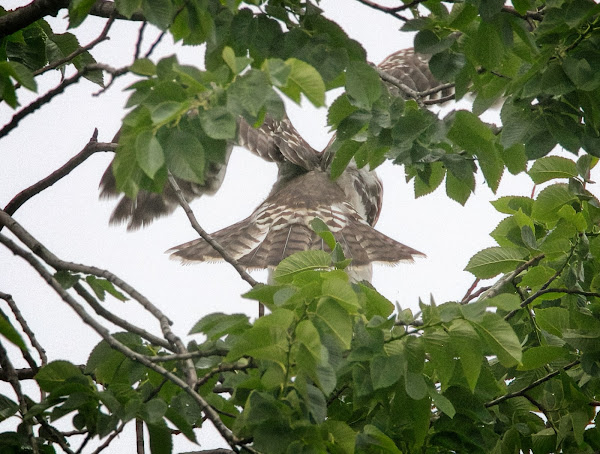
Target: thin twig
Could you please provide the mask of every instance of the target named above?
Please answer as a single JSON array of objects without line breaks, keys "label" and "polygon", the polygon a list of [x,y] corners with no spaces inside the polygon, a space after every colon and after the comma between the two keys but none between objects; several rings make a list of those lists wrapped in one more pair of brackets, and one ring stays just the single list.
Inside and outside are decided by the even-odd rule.
[{"label": "thin twig", "polygon": [[230,364],[220,364],[201,377],[196,384],[196,390],[202,386],[210,380],[214,375],[229,371],[243,371],[250,368],[255,368],[256,366],[250,361],[242,364],[238,363]]},{"label": "thin twig", "polygon": [[184,210],[194,230],[212,247],[221,255],[224,260],[233,266],[243,280],[253,287],[259,283],[253,278],[247,272],[227,251],[200,226],[191,208],[185,198],[179,186],[173,176],[169,172],[168,180],[172,188],[176,194],[180,205]]},{"label": "thin twig", "polygon": [[143,420],[139,418],[136,418],[135,424],[136,434],[136,453],[139,454],[145,454],[144,441],[144,427]]},{"label": "thin twig", "polygon": [[56,68],[64,64],[71,62],[75,58],[81,54],[85,52],[90,50],[98,44],[106,40],[109,40],[108,33],[110,29],[114,22],[115,18],[114,17],[110,17],[100,35],[95,39],[86,45],[77,49],[70,54],[63,58],[55,61],[42,68],[39,69],[33,72],[33,75],[36,76],[44,73],[48,71]]},{"label": "thin twig", "polygon": [[506,400],[516,397],[522,396],[529,390],[534,388],[547,381],[564,371],[568,370],[573,367],[579,364],[581,360],[576,360],[561,368],[556,370],[537,380],[536,380],[519,391],[508,393],[484,404],[486,408],[497,405]]},{"label": "thin twig", "polygon": [[147,25],[147,21],[144,21],[140,27],[139,31],[138,32],[138,37],[136,41],[134,59],[134,61],[138,59],[141,52],[141,46],[143,41],[144,31]]},{"label": "thin twig", "polygon": [[176,360],[184,360],[198,358],[204,358],[214,356],[226,356],[228,353],[228,351],[223,349],[213,349],[215,350],[201,351],[195,351],[186,353],[169,355],[147,356],[150,361],[159,363],[162,362],[166,362]]},{"label": "thin twig", "polygon": [[420,93],[417,91],[412,89],[398,79],[388,73],[377,66],[372,66],[378,73],[381,79],[393,85],[403,92],[408,98],[413,99],[420,105],[423,106],[423,101],[420,97]]},{"label": "thin twig", "polygon": [[[405,9],[402,7],[386,7],[369,0],[356,0],[360,3],[369,7],[385,13],[389,14],[398,19],[405,22],[409,20],[408,18],[398,13],[399,8]],[[411,2],[416,4],[421,2],[425,0],[421,0],[416,2]]]},{"label": "thin twig", "polygon": [[171,351],[175,349],[165,340],[150,333],[144,329],[121,318],[109,311],[101,304],[78,282],[72,287],[92,308],[98,315],[129,332],[136,334],[145,339],[153,345],[159,346]]},{"label": "thin twig", "polygon": [[[12,215],[27,201],[33,197],[54,184],[67,175],[91,156],[98,152],[112,152],[116,151],[118,145],[115,143],[102,143],[96,141],[97,130],[95,130],[93,136],[83,149],[76,155],[70,159],[62,166],[43,179],[25,189],[15,196],[6,206],[4,210],[7,214]],[[2,230],[2,226],[0,226],[0,231]]]}]

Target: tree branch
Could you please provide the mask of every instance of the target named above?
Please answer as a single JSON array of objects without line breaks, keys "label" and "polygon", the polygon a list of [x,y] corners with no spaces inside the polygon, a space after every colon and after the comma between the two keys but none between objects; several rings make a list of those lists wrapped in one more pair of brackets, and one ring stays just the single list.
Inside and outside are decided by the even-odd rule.
[{"label": "tree branch", "polygon": [[174,178],[169,171],[168,180],[172,188],[176,194],[180,205],[184,210],[194,230],[212,247],[222,256],[225,261],[233,266],[243,280],[253,287],[259,283],[253,278],[247,272],[229,253],[200,226],[191,208],[185,198],[179,186]]},{"label": "tree branch", "polygon": [[[28,4],[28,5],[15,9],[0,17],[0,39],[6,36],[10,35],[47,16],[57,16],[59,9],[69,8],[70,0],[35,0]],[[134,13],[129,19],[117,13],[115,2],[110,1],[98,0],[93,6],[90,11],[90,15],[107,18],[113,16],[118,19],[124,19],[134,21],[142,21],[146,19],[140,13]]]},{"label": "tree branch", "polygon": [[[13,198],[6,206],[4,210],[7,214],[12,216],[23,204],[31,198],[54,184],[67,175],[96,152],[116,151],[118,144],[114,143],[102,143],[96,141],[98,131],[96,129],[89,141],[81,151],[62,166],[43,179],[22,191]],[[0,231],[2,230],[2,226],[0,226]]]},{"label": "tree branch", "polygon": [[364,5],[382,12],[389,14],[398,19],[404,22],[408,21],[409,19],[398,12],[420,3],[426,0],[420,0],[414,1],[409,4],[399,7],[386,7],[369,0],[356,0],[360,3]]},{"label": "tree branch", "polygon": [[[158,320],[162,331],[165,338],[173,348],[173,350],[179,353],[188,353],[181,339],[173,333],[170,327],[171,322],[166,315],[145,297],[134,288],[112,273],[107,270],[100,269],[96,267],[73,263],[61,260],[51,252],[42,244],[38,241],[18,223],[4,211],[0,210],[0,224],[6,225],[10,231],[32,251],[45,262],[57,270],[65,270],[74,272],[94,275],[106,279],[127,293]],[[195,369],[192,360],[186,360],[184,369],[186,372],[189,387],[193,387],[197,380]]]},{"label": "tree branch", "polygon": [[508,393],[484,404],[486,408],[497,405],[506,400],[516,397],[522,396],[528,391],[551,379],[563,371],[569,370],[571,368],[579,364],[581,360],[576,360],[559,369],[558,369],[535,381],[519,391]]},{"label": "tree branch", "polygon": [[[136,361],[166,378],[182,389],[195,401],[206,416],[210,420],[221,435],[233,449],[242,442],[224,425],[217,413],[202,396],[197,393],[183,380],[171,372],[149,360],[146,356],[134,351],[114,338],[107,329],[88,314],[85,310],[60,284],[35,256],[18,246],[4,235],[0,234],[0,242],[6,246],[11,252],[27,261],[59,296],[74,310],[84,323],[88,325],[108,343],[110,347],[120,352],[130,359]],[[33,249],[42,259],[47,260],[39,252],[39,248],[44,248],[38,241],[34,239],[38,246],[37,250]],[[0,219],[7,215],[0,211]],[[22,231],[18,234],[13,231],[18,238]]]},{"label": "tree branch", "polygon": [[[44,350],[37,340],[35,336],[18,308],[11,295],[1,292],[0,293],[0,298],[6,301],[19,324],[28,337],[32,345],[37,350],[43,365],[47,364],[47,358]],[[27,349],[23,351],[21,351],[22,355],[33,371],[37,372],[39,368],[36,362]],[[4,315],[2,311],[0,311],[0,315]]]},{"label": "tree branch", "polygon": [[86,45],[77,49],[70,54],[63,58],[55,61],[46,66],[33,72],[33,76],[37,76],[71,61],[79,55],[91,49],[101,42],[110,39],[107,35],[111,27],[114,22],[114,17],[110,17],[100,35],[95,39]]}]

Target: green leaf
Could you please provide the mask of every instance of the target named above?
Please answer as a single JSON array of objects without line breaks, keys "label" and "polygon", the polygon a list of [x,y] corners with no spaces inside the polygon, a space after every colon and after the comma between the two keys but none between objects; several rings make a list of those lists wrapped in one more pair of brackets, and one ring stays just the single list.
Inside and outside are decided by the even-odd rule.
[{"label": "green leaf", "polygon": [[299,103],[301,99],[300,95],[303,93],[311,103],[317,107],[323,106],[325,101],[325,85],[321,76],[314,67],[303,61],[293,58],[286,60],[286,64],[292,69],[288,76],[287,83],[284,87],[280,87],[281,91],[283,92],[296,102]]},{"label": "green leaf", "polygon": [[531,347],[523,352],[522,364],[517,367],[518,370],[533,370],[544,366],[558,359],[568,358],[569,352],[564,348],[556,346],[540,346],[538,347]]},{"label": "green leaf", "polygon": [[17,62],[12,61],[7,63],[10,67],[9,75],[11,76],[24,87],[32,91],[37,92],[37,84],[35,80],[32,72],[25,66]]},{"label": "green leaf", "polygon": [[566,330],[570,328],[569,319],[569,310],[559,307],[550,307],[545,309],[535,308],[534,310],[536,318],[536,322],[540,328],[557,337],[561,337]]},{"label": "green leaf", "polygon": [[447,171],[441,162],[437,161],[426,166],[427,172],[418,172],[417,176],[414,181],[414,190],[416,198],[426,195],[437,189],[444,179]]},{"label": "green leaf", "polygon": [[359,452],[368,452],[377,449],[377,451],[392,454],[402,454],[392,439],[374,425],[368,424],[364,426],[363,431],[358,434],[356,444],[357,448],[359,448]]},{"label": "green leaf", "polygon": [[95,276],[90,275],[86,277],[86,281],[100,300],[104,302],[105,296],[106,291],[120,301],[125,301],[129,299],[116,289],[112,283],[108,280],[95,277]]},{"label": "green leaf", "polygon": [[189,133],[184,131],[177,130],[170,134],[163,146],[168,167],[175,176],[191,182],[202,184],[204,183],[205,155],[203,146],[196,137]]},{"label": "green leaf", "polygon": [[342,174],[360,147],[361,143],[351,140],[346,141],[340,146],[336,139],[331,148],[337,147],[331,166],[331,179],[337,179]]},{"label": "green leaf", "polygon": [[139,58],[141,59],[136,59],[130,69],[134,74],[145,76],[152,76],[156,74],[156,65],[152,61],[147,58]]},{"label": "green leaf", "polygon": [[498,358],[501,364],[506,367],[511,367],[520,364],[522,357],[522,349],[519,339],[510,325],[496,314],[487,312],[483,317],[480,323],[472,321],[470,322],[475,328]]},{"label": "green leaf", "polygon": [[152,110],[151,114],[151,118],[154,124],[160,126],[167,123],[177,119],[182,114],[187,111],[187,105],[179,102],[173,101],[166,101],[159,104]]},{"label": "green leaf", "polygon": [[261,67],[262,71],[266,73],[270,80],[272,84],[278,87],[282,87],[287,85],[287,82],[292,69],[289,65],[286,64],[283,60],[276,58],[271,58],[264,61]]},{"label": "green leaf", "polygon": [[350,348],[353,333],[352,328],[352,317],[347,311],[334,301],[322,299],[317,306],[316,316],[313,321],[320,333],[328,335],[334,338],[344,350]]},{"label": "green leaf", "polygon": [[547,156],[536,160],[528,173],[535,184],[540,184],[549,180],[559,178],[573,178],[578,176],[578,173],[575,162],[569,159],[557,156]]},{"label": "green leaf", "polygon": [[309,250],[296,253],[286,258],[277,266],[273,275],[275,280],[282,283],[291,282],[294,276],[295,275],[304,271],[311,270],[318,270],[330,268],[331,263],[331,256],[327,252],[320,250]]},{"label": "green leaf", "polygon": [[457,145],[478,158],[478,162],[488,185],[494,192],[497,190],[504,168],[504,164],[496,147],[494,134],[491,131],[477,116],[467,111],[456,111],[452,125],[448,133],[448,138]]},{"label": "green leaf", "polygon": [[519,265],[525,262],[527,253],[525,250],[516,248],[490,247],[476,253],[470,260],[465,270],[470,272],[480,279],[486,279],[491,278],[501,273],[509,272],[513,270]]},{"label": "green leaf", "polygon": [[199,320],[192,328],[188,334],[204,333],[208,339],[215,340],[229,334],[239,334],[247,330],[251,326],[248,320],[248,316],[244,314],[235,314],[211,313]]},{"label": "green leaf", "polygon": [[402,375],[403,371],[401,365],[405,360],[401,356],[395,355],[391,356],[383,355],[376,355],[370,362],[370,370],[371,378],[374,389],[378,389],[385,388],[392,385],[398,381]]},{"label": "green leaf", "polygon": [[19,405],[4,395],[0,394],[0,422],[5,420],[16,414],[19,409]]},{"label": "green leaf", "polygon": [[41,368],[39,372],[36,374],[35,379],[43,391],[51,392],[63,384],[70,379],[84,376],[78,367],[67,361],[57,360],[59,361],[54,361]]},{"label": "green leaf", "polygon": [[199,118],[203,129],[208,136],[214,139],[233,139],[236,137],[237,129],[237,120],[232,113],[222,106],[217,106],[207,110],[202,110],[199,114]]},{"label": "green leaf", "polygon": [[558,220],[559,218],[558,212],[561,207],[577,200],[577,197],[569,191],[568,185],[563,183],[560,183],[549,186],[541,191],[537,198],[534,202],[532,210],[532,217],[536,220],[544,222],[549,222]]},{"label": "green leaf", "polygon": [[158,398],[154,398],[144,403],[142,406],[140,414],[141,418],[148,424],[156,424],[162,422],[164,416],[167,410],[167,405],[162,399]]},{"label": "green leaf", "polygon": [[460,359],[463,373],[470,388],[473,392],[477,383],[480,374],[482,363],[482,353],[481,340],[472,326],[465,320],[458,319],[453,321],[448,330],[450,337],[450,345]]},{"label": "green leaf", "polygon": [[434,405],[441,411],[447,415],[448,417],[453,418],[456,413],[456,411],[451,401],[442,394],[437,392],[433,390],[430,390],[429,394],[432,400]]},{"label": "green leaf", "polygon": [[294,313],[286,309],[278,308],[268,315],[257,320],[252,328],[245,331],[235,339],[230,351],[226,357],[226,361],[233,361],[245,355],[251,356],[257,359],[262,359],[271,360],[277,362],[283,366],[286,360],[289,347],[288,336],[288,330],[295,318]]},{"label": "green leaf", "polygon": [[173,446],[171,430],[167,425],[165,421],[161,419],[159,422],[152,424],[147,424],[148,431],[150,438],[150,448],[151,454],[171,454]]},{"label": "green leaf", "polygon": [[359,307],[358,298],[351,285],[349,282],[342,279],[328,277],[323,281],[322,288],[322,296],[328,296],[334,300],[350,313],[356,313]]},{"label": "green leaf", "polygon": [[328,226],[319,218],[314,218],[310,223],[311,228],[323,239],[329,248],[333,251],[336,245],[336,241]]},{"label": "green leaf", "polygon": [[163,166],[165,161],[162,147],[151,130],[145,130],[138,134],[135,141],[136,157],[139,166],[146,174],[149,178],[153,178],[158,170]]},{"label": "green leaf", "polygon": [[95,0],[71,0],[69,7],[69,28],[74,28],[79,26],[87,16],[90,10],[95,3]]},{"label": "green leaf", "polygon": [[142,0],[142,10],[145,18],[151,23],[155,25],[162,30],[166,30],[171,23],[174,15],[173,10],[173,2],[161,0]]},{"label": "green leaf", "polygon": [[27,351],[27,347],[24,341],[18,331],[14,328],[9,320],[1,310],[0,313],[0,334],[6,338],[10,342],[18,347],[23,351]]},{"label": "green leaf", "polygon": [[346,89],[347,93],[354,102],[353,104],[361,108],[370,109],[375,101],[380,98],[382,91],[382,86],[380,78],[376,70],[368,64],[358,61],[350,62],[346,71]]}]

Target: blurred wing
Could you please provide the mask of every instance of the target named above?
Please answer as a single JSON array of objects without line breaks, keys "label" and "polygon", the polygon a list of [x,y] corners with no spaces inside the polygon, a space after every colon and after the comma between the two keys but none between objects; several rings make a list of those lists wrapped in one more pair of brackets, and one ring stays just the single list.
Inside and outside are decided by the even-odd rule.
[{"label": "blurred wing", "polygon": [[[236,143],[269,162],[282,163],[286,160],[307,170],[317,167],[320,161],[320,155],[303,139],[287,117],[278,121],[268,116],[259,128],[251,127],[243,118],[238,121],[238,135]],[[162,193],[155,193],[143,190],[139,192],[135,200],[130,199],[119,192],[116,187],[116,182],[112,170],[112,166],[109,166],[102,177],[100,184],[100,198],[112,198],[121,197],[110,218],[110,224],[116,224],[127,223],[127,230],[134,230],[147,225],[157,218],[168,215],[179,206],[176,195],[170,186],[166,185]],[[177,179],[178,183],[188,202],[203,195],[210,195],[215,193],[220,187],[225,176],[226,168],[233,144],[229,145],[224,163],[211,163],[205,176],[205,183],[201,185]]]}]

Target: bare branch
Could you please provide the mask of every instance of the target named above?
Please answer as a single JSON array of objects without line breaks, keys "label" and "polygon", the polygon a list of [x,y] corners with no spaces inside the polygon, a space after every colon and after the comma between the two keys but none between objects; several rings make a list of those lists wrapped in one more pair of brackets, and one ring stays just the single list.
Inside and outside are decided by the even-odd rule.
[{"label": "bare branch", "polygon": [[[11,11],[0,17],[0,38],[10,35],[47,16],[56,16],[60,9],[68,8],[70,0],[34,0],[29,4]],[[90,10],[90,14],[99,17],[109,18],[112,16],[118,19],[124,19],[134,21],[142,21],[146,19],[140,13],[134,13],[129,19],[117,13],[116,6],[113,1],[98,0]]]},{"label": "bare branch", "polygon": [[253,287],[259,283],[248,274],[246,270],[215,240],[200,226],[191,208],[185,198],[179,186],[173,176],[169,172],[168,181],[176,194],[180,204],[184,210],[192,226],[197,233],[221,255],[225,261],[232,265],[244,281]]},{"label": "bare branch", "polygon": [[423,0],[419,0],[411,2],[411,4],[400,7],[386,7],[369,0],[356,0],[360,3],[369,7],[385,13],[389,14],[398,19],[405,22],[409,20],[408,18],[398,13],[398,11],[402,10],[422,2]]},{"label": "bare branch", "polygon": [[175,350],[168,342],[129,322],[121,318],[104,308],[80,283],[76,283],[73,287],[76,292],[87,302],[98,315],[129,332],[137,334],[151,343],[155,345],[160,346],[168,350]]},{"label": "bare branch", "polygon": [[[97,130],[95,130],[93,136],[83,149],[78,154],[73,157],[62,166],[43,179],[22,191],[13,198],[6,206],[4,210],[7,214],[12,215],[28,200],[54,184],[67,175],[91,156],[98,152],[116,151],[118,144],[114,143],[102,143],[96,141]],[[0,226],[0,231],[2,230],[2,226]]]},{"label": "bare branch", "polygon": [[[158,320],[162,331],[165,338],[173,348],[173,350],[179,353],[188,353],[181,339],[173,333],[170,327],[171,322],[166,315],[145,297],[134,288],[112,273],[107,270],[100,269],[96,267],[73,263],[61,260],[51,252],[42,244],[38,241],[18,223],[5,212],[0,209],[0,224],[6,225],[10,231],[14,234],[31,250],[48,264],[57,270],[64,270],[81,273],[94,275],[106,279],[127,293]],[[186,360],[184,369],[186,372],[188,384],[191,388],[196,383],[197,377],[192,360]]]},{"label": "bare branch", "polygon": [[[11,295],[1,292],[0,293],[0,299],[3,299],[9,306],[13,314],[20,325],[23,331],[28,337],[32,345],[37,351],[43,366],[48,362],[45,350],[37,340],[33,332],[30,328]],[[38,367],[27,352],[26,359],[27,361],[32,368],[32,369],[36,374]]]},{"label": "bare branch", "polygon": [[372,66],[378,73],[381,79],[393,85],[403,92],[408,98],[416,100],[419,105],[423,105],[419,92],[409,87],[398,79],[388,73],[377,66]]},{"label": "bare branch", "polygon": [[[15,254],[26,260],[69,306],[74,310],[84,323],[88,325],[106,341],[110,347],[120,352],[130,359],[136,361],[166,378],[182,389],[195,401],[206,416],[213,424],[217,430],[230,446],[234,448],[242,442],[224,425],[217,413],[202,396],[197,393],[183,380],[171,372],[148,360],[146,356],[134,351],[114,338],[107,329],[88,314],[85,310],[60,284],[34,255],[26,251],[4,235],[0,234],[0,242]],[[32,239],[39,246],[33,251],[46,261],[42,254],[38,254],[40,248],[47,250],[38,240]],[[6,217],[6,213],[0,211],[0,220]],[[23,232],[16,233],[11,229],[16,236],[23,236]],[[24,233],[30,236],[29,232]]]},{"label": "bare branch", "polygon": [[524,396],[524,393],[532,389],[549,380],[564,371],[568,370],[573,367],[579,364],[581,360],[576,360],[563,367],[554,371],[539,379],[531,383],[519,391],[508,393],[484,404],[486,408],[497,405],[504,401],[515,397]]}]

